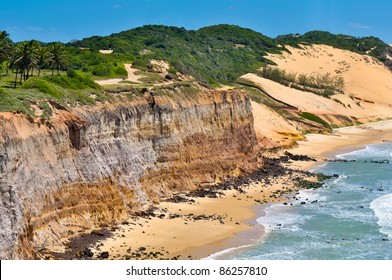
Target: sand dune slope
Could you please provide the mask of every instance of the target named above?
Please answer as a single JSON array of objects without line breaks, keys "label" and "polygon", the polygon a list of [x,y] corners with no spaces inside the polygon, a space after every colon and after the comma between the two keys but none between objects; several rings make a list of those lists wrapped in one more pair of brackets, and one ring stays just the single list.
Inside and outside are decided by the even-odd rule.
[{"label": "sand dune slope", "polygon": [[272,97],[290,105],[297,107],[299,111],[304,111],[313,113],[319,115],[336,115],[352,117],[364,122],[372,121],[380,118],[384,119],[392,116],[392,72],[387,69],[382,63],[371,57],[323,45],[314,45],[310,46],[302,46],[302,49],[287,47],[291,53],[277,54],[271,54],[268,58],[274,61],[280,69],[284,69],[289,72],[302,73],[310,75],[323,74],[329,73],[335,76],[339,75],[343,77],[345,82],[344,94],[336,94],[330,98],[326,98],[309,92],[300,91],[260,77],[254,74],[247,74],[241,77],[264,91]]},{"label": "sand dune slope", "polygon": [[339,49],[324,45],[314,45],[310,46],[302,46],[303,49],[288,47],[291,53],[286,53],[282,55],[270,55],[269,58],[278,64],[279,68],[294,72],[310,74],[318,73],[323,74],[330,73],[333,75],[341,75],[345,81],[345,87],[344,89],[345,95],[360,98],[356,101],[362,101],[362,103],[374,103],[386,106],[392,106],[392,72],[387,69],[383,64],[372,57],[367,55],[362,55],[348,51]]},{"label": "sand dune slope", "polygon": [[296,127],[287,120],[267,106],[252,101],[252,107],[254,119],[254,125],[255,131],[261,145],[268,148],[273,147],[290,145],[293,140],[297,140],[302,139],[299,132]]}]

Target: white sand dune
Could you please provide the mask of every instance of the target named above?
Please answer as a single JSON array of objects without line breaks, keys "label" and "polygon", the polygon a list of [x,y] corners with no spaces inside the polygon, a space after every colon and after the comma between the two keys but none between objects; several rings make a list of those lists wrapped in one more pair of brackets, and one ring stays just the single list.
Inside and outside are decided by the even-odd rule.
[{"label": "white sand dune", "polygon": [[322,74],[341,75],[345,80],[344,94],[333,95],[331,99],[325,98],[309,92],[304,92],[287,87],[266,79],[261,78],[253,74],[244,75],[243,78],[253,82],[273,97],[298,108],[299,110],[311,112],[317,114],[336,114],[348,116],[354,116],[364,121],[377,117],[386,118],[392,116],[392,72],[385,67],[382,63],[371,57],[323,45],[314,45],[310,46],[302,46],[302,49],[288,47],[291,53],[277,54],[269,55],[269,59],[273,60],[277,64],[279,68],[292,72],[308,74]]},{"label": "white sand dune", "polygon": [[270,55],[269,58],[278,64],[279,68],[294,72],[309,74],[319,73],[324,74],[329,73],[333,75],[341,75],[345,81],[345,86],[344,90],[345,94],[360,98],[364,100],[372,101],[378,104],[388,105],[389,106],[392,102],[390,98],[392,94],[392,72],[386,68],[383,64],[372,57],[367,55],[362,55],[348,51],[339,49],[324,45],[314,45],[310,46],[302,46],[303,50],[291,47],[286,47],[290,50],[291,54],[286,53],[283,55]]},{"label": "white sand dune", "polygon": [[[272,97],[285,103],[296,107],[299,111],[312,113],[321,116],[327,116],[331,119],[338,120],[334,117],[339,115],[357,119],[362,122],[366,122],[389,118],[392,116],[392,73],[382,63],[371,57],[323,45],[314,45],[310,46],[304,46],[300,49],[288,47],[291,53],[277,54],[271,54],[268,58],[277,63],[277,67],[292,72],[308,74],[322,74],[341,75],[345,81],[344,94],[337,94],[328,99],[310,92],[306,92],[287,87],[267,79],[262,78],[254,74],[246,74],[241,78],[249,81]],[[265,144],[265,138],[272,139],[271,143],[280,144],[291,139],[296,141],[294,134],[289,133],[302,131],[297,127],[268,108],[258,104],[252,104],[255,118],[255,129],[261,144]]]}]

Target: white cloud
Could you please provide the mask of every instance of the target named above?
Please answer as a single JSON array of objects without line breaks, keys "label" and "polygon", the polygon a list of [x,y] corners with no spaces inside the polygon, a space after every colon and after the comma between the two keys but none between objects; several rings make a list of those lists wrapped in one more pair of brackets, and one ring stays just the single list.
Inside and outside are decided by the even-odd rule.
[{"label": "white cloud", "polygon": [[19,27],[15,26],[8,26],[4,28],[6,31],[10,32],[15,31],[19,29]]},{"label": "white cloud", "polygon": [[43,30],[43,28],[35,26],[30,26],[26,27],[27,32],[28,31],[35,32],[42,32]]},{"label": "white cloud", "polygon": [[122,7],[122,6],[118,4],[116,4],[112,6],[112,8],[117,9],[123,8]]},{"label": "white cloud", "polygon": [[351,27],[359,29],[370,29],[370,26],[361,24],[362,23],[355,22],[351,22],[350,25]]}]

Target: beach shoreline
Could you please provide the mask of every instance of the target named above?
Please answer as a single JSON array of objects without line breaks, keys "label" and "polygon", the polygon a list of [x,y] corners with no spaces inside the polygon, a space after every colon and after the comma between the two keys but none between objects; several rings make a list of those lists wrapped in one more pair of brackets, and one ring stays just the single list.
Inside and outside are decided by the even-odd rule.
[{"label": "beach shoreline", "polygon": [[[360,149],[370,144],[392,141],[392,120],[388,120],[359,126],[335,129],[331,135],[310,134],[294,148],[287,151],[295,155],[305,155],[318,161],[292,161],[283,164],[285,169],[290,171],[286,175],[272,178],[268,177],[266,182],[253,182],[238,189],[218,190],[215,198],[209,197],[201,197],[183,196],[183,201],[169,202],[162,202],[148,211],[138,215],[112,229],[110,236],[99,241],[89,248],[96,259],[203,259],[213,255],[218,256],[225,252],[229,252],[237,248],[246,248],[259,243],[265,237],[265,230],[262,225],[257,223],[256,219],[263,215],[262,211],[271,204],[284,203],[299,190],[294,184],[295,178],[315,178],[306,172],[317,169],[319,165],[324,164],[326,159],[331,159],[337,155]],[[277,156],[284,156],[284,149]]]},{"label": "beach shoreline", "polygon": [[[356,126],[346,127],[334,129],[332,134],[311,134],[306,136],[305,140],[298,141],[298,146],[287,151],[294,154],[309,156],[316,159],[316,162],[310,161],[298,161],[291,164],[291,167],[304,171],[309,171],[314,172],[326,163],[325,159],[332,159],[339,154],[343,154],[362,149],[369,145],[392,141],[392,120],[387,120]],[[242,241],[238,241],[235,237],[226,241],[227,247],[220,252],[215,252],[214,255],[222,255],[234,250],[251,247],[257,244],[250,243],[246,244],[246,232],[243,231],[236,234],[244,237]],[[256,219],[261,216],[260,209],[264,209],[273,203],[262,205],[254,205],[255,217],[247,222],[250,223],[257,223]],[[265,229],[258,232],[264,236],[259,236],[260,242],[266,235]],[[254,231],[254,229],[247,229],[248,233]],[[203,252],[203,248],[198,248],[198,252]],[[204,253],[206,254],[208,250],[205,248]],[[209,258],[211,254],[204,257]]]}]

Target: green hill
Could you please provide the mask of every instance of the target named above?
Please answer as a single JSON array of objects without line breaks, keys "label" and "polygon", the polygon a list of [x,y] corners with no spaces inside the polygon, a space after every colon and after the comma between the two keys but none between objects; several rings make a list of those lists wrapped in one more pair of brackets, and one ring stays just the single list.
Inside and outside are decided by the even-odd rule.
[{"label": "green hill", "polygon": [[115,53],[120,53],[132,57],[134,64],[142,67],[146,65],[148,60],[152,58],[166,60],[175,68],[182,73],[191,75],[203,82],[210,84],[233,82],[243,74],[253,71],[268,61],[264,57],[267,52],[280,52],[283,48],[277,46],[275,40],[252,30],[230,25],[218,25],[204,28],[194,31],[182,28],[157,25],[148,25],[105,37],[96,36],[71,43],[72,46],[89,48],[93,50],[104,49],[113,49]]}]

